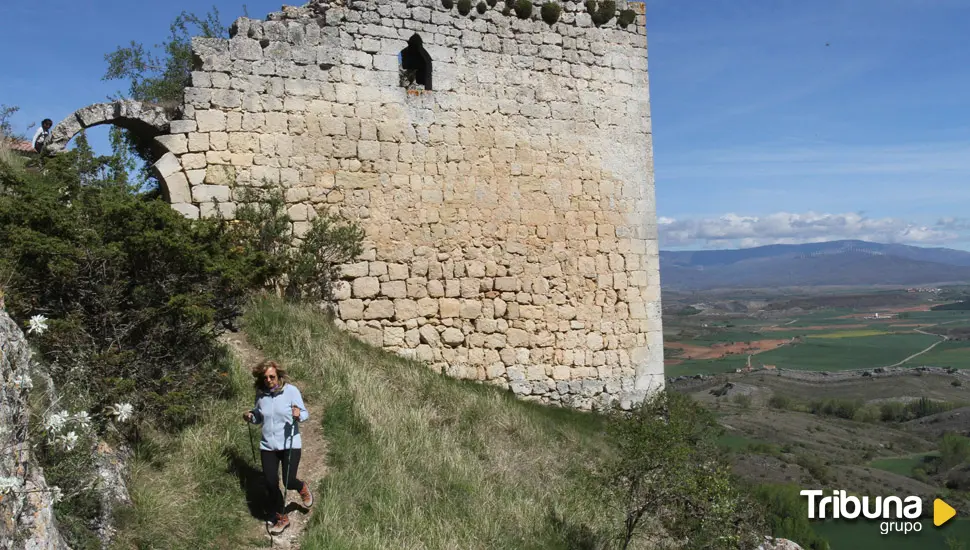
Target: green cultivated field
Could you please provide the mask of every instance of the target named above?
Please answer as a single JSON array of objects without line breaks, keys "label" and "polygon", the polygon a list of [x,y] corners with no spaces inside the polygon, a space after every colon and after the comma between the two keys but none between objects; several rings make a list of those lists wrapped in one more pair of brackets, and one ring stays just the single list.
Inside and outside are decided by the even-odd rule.
[{"label": "green cultivated field", "polygon": [[806,338],[804,343],[787,346],[757,355],[758,363],[775,364],[780,368],[811,370],[835,370],[869,368],[890,365],[924,349],[940,339],[936,337],[917,333],[915,334],[892,334],[851,338]]},{"label": "green cultivated field", "polygon": [[[779,368],[818,371],[847,370],[888,366],[924,349],[940,339],[936,337],[917,333],[884,334],[883,335],[842,338],[820,338],[806,337],[804,343],[789,345],[752,356],[752,365],[770,364]],[[693,360],[666,367],[668,376],[687,374],[732,372],[747,363],[747,355],[735,355],[716,360]],[[921,355],[917,360],[922,364],[928,364]]]},{"label": "green cultivated field", "polygon": [[938,456],[939,452],[930,452],[904,457],[886,458],[875,460],[870,463],[872,467],[907,477],[912,477],[914,469],[924,464],[926,457],[933,456]]},{"label": "green cultivated field", "polygon": [[951,367],[960,369],[965,368],[970,368],[970,341],[950,341],[942,343],[929,352],[913,359],[908,365],[919,365],[945,367]]},{"label": "green cultivated field", "polygon": [[902,315],[901,322],[909,321],[918,322],[948,322],[960,320],[965,320],[970,318],[970,312],[964,311],[928,311],[922,312],[919,311],[915,312],[907,312]]}]

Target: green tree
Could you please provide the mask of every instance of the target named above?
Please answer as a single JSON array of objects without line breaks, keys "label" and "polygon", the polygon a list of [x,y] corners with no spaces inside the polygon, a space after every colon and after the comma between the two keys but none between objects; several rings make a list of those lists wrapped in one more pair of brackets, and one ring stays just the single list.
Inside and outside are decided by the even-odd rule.
[{"label": "green tree", "polygon": [[259,190],[247,187],[240,190],[240,206],[236,212],[236,220],[232,227],[233,238],[240,246],[262,258],[262,272],[257,274],[260,279],[267,281],[267,285],[279,295],[295,301],[322,301],[332,299],[332,283],[338,278],[340,266],[355,259],[362,251],[364,232],[360,226],[341,216],[327,212],[316,213],[306,232],[298,238],[294,230],[293,221],[288,214],[283,189],[277,186]]},{"label": "green tree", "polygon": [[133,41],[127,46],[118,48],[105,56],[108,66],[103,80],[128,80],[128,98],[157,104],[174,109],[181,103],[185,87],[189,85],[194,64],[191,43],[192,36],[212,38],[228,38],[228,32],[220,20],[218,9],[214,5],[212,10],[202,17],[183,11],[171,24],[168,39],[150,49],[141,43]]},{"label": "green tree", "polygon": [[956,466],[970,462],[970,438],[951,433],[946,433],[943,437],[940,444],[940,459],[941,471],[946,471]]},{"label": "green tree", "polygon": [[216,338],[220,327],[239,314],[239,304],[254,281],[240,275],[258,271],[258,258],[234,248],[227,224],[211,220],[189,221],[164,202],[135,192],[128,183],[123,160],[115,156],[95,157],[82,133],[74,150],[48,158],[43,171],[19,170],[0,162],[0,273],[5,273],[4,290],[8,311],[22,322],[36,314],[50,318],[50,329],[34,340],[58,388],[78,407],[96,414],[119,401],[129,401],[141,412],[161,425],[178,426],[195,419],[194,401],[223,391]]},{"label": "green tree", "polygon": [[[183,11],[170,25],[169,36],[161,43],[150,48],[139,42],[133,41],[127,46],[120,47],[104,56],[108,66],[102,80],[119,80],[127,82],[128,91],[118,93],[118,98],[126,98],[159,105],[174,113],[181,106],[185,88],[190,84],[194,63],[191,42],[193,36],[212,38],[228,38],[228,28],[221,23],[218,10],[214,5],[211,11],[201,16]],[[149,165],[157,161],[150,140],[131,132],[124,131],[124,139],[129,149]],[[146,170],[145,179],[150,178]]]},{"label": "green tree", "polygon": [[764,515],[755,502],[742,490],[717,446],[716,440],[722,431],[712,414],[687,396],[664,390],[629,412],[614,409],[610,413],[609,432],[617,447],[613,461],[601,472],[603,485],[622,502],[622,527],[618,540],[620,548],[627,548],[643,528],[643,518],[649,517],[659,521],[668,535],[676,540],[686,541],[686,547],[694,549],[720,549],[753,548],[760,544],[764,529]]},{"label": "green tree", "polygon": [[8,106],[5,104],[0,104],[0,139],[7,137],[19,137],[13,130],[10,120],[15,113],[19,111],[19,107],[15,106]]}]

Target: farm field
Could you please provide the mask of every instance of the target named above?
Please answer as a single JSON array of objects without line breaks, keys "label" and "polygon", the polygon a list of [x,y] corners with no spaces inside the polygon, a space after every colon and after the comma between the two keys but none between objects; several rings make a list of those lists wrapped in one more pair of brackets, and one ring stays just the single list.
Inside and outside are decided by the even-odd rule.
[{"label": "farm field", "polygon": [[950,367],[960,369],[970,368],[970,341],[950,341],[942,343],[926,354],[922,355],[907,364],[945,367]]},{"label": "farm field", "polygon": [[[915,303],[909,296],[906,304],[896,304],[898,296],[884,292],[875,294],[886,299],[886,306],[880,306],[877,298],[858,299],[868,308],[833,307],[804,309],[812,303],[810,299],[782,300],[780,304],[799,304],[796,309],[782,310],[778,304],[771,304],[765,309],[744,314],[694,315],[665,317],[665,363],[668,376],[729,373],[747,367],[749,354],[753,369],[766,365],[781,369],[816,371],[831,371],[869,369],[894,365],[910,358],[902,365],[970,368],[970,340],[943,341],[943,336],[923,332],[944,332],[970,327],[970,311],[931,310],[935,302]],[[829,299],[820,296],[818,303],[830,303]]]},{"label": "farm field", "polygon": [[[881,535],[879,520],[810,522],[816,534],[828,540],[832,549],[857,548],[970,550],[970,481],[953,481],[932,456],[942,455],[944,433],[970,439],[970,311],[929,310],[933,305],[947,302],[930,293],[901,299],[889,293],[874,293],[875,297],[844,296],[837,299],[778,297],[780,303],[797,305],[785,308],[759,297],[744,314],[744,302],[734,302],[719,308],[717,302],[696,301],[709,309],[690,315],[665,317],[665,368],[671,388],[687,394],[713,411],[725,431],[718,443],[731,455],[733,472],[754,484],[794,484],[803,488],[839,487],[861,495],[917,495],[924,499],[924,511],[939,494],[959,511],[958,517],[939,529],[926,517],[919,533]],[[907,406],[923,400],[939,403],[941,412],[920,412]],[[905,410],[904,422],[885,414]],[[846,303],[865,304],[865,308],[840,307]],[[888,372],[875,369],[899,364]],[[939,369],[916,369],[923,366],[944,367]]]},{"label": "farm field", "polygon": [[[778,368],[814,371],[830,371],[884,367],[895,364],[941,340],[940,337],[917,333],[885,333],[872,336],[860,336],[834,337],[831,332],[820,337],[808,335],[801,342],[782,346],[752,356],[752,366],[757,368],[761,365],[773,365]],[[684,374],[707,374],[731,372],[746,365],[748,355],[733,355],[716,359],[699,359],[683,360],[666,368],[669,377]],[[920,355],[918,363],[926,363],[926,359]]]}]

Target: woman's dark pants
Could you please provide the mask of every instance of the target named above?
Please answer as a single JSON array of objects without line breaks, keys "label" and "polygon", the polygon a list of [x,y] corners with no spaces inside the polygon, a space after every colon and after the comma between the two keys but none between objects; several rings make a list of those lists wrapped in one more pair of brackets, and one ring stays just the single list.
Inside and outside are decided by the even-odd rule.
[{"label": "woman's dark pants", "polygon": [[280,465],[283,469],[281,475],[287,475],[286,489],[298,491],[303,488],[303,482],[296,477],[302,449],[273,451],[261,450],[261,455],[264,479],[270,500],[272,517],[275,521],[276,513],[285,514],[285,498],[279,487],[279,481],[281,476]]}]

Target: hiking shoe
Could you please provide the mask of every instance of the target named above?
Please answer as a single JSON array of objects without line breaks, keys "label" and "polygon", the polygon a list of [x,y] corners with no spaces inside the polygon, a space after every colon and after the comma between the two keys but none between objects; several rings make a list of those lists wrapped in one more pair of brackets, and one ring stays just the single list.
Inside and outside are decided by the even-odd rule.
[{"label": "hiking shoe", "polygon": [[269,527],[269,530],[272,535],[278,535],[282,533],[289,525],[289,519],[287,515],[281,514],[277,514],[277,520],[273,525]]},{"label": "hiking shoe", "polygon": [[310,490],[308,483],[304,482],[302,489],[298,492],[302,498],[303,504],[305,508],[310,508],[313,504],[313,496]]}]

